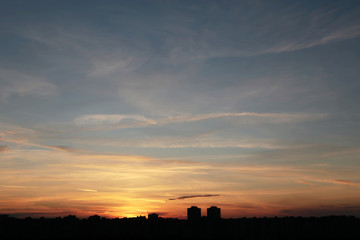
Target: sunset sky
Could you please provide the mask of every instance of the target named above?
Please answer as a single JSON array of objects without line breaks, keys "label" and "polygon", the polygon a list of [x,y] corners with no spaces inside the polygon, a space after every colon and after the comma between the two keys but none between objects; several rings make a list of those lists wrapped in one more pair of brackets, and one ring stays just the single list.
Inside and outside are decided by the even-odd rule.
[{"label": "sunset sky", "polygon": [[71,214],[84,217],[96,214],[107,217],[132,217],[155,212],[164,217],[186,218],[186,208],[195,205],[202,208],[202,215],[212,204],[221,207],[223,218],[277,216],[360,215],[360,2],[348,0],[288,1],[249,0],[239,1],[186,0],[76,1],[2,0],[0,4],[0,213],[19,217],[64,216]]}]

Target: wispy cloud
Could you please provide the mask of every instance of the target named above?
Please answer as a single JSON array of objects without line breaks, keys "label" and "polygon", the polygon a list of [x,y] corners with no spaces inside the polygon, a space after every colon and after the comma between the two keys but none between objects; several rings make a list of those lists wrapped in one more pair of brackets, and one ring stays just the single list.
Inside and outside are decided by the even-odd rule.
[{"label": "wispy cloud", "polygon": [[1,141],[8,143],[13,143],[21,145],[25,145],[30,144],[30,139],[35,137],[35,131],[31,129],[18,126],[12,124],[8,124],[3,122],[0,122],[0,135]]},{"label": "wispy cloud", "polygon": [[312,186],[313,184],[307,181],[301,180],[296,180],[295,182],[306,185]]},{"label": "wispy cloud", "polygon": [[89,192],[97,192],[97,190],[91,189],[77,189],[78,191]]},{"label": "wispy cloud", "polygon": [[[1,133],[4,137],[5,136],[2,141],[15,144],[21,146],[31,146],[35,147],[48,149],[52,150],[70,152],[74,152],[76,149],[66,146],[54,146],[36,143],[36,139],[31,139],[30,135],[34,135],[32,136],[35,137],[34,133],[36,133],[29,130],[29,131],[26,133],[16,132],[10,131],[12,132],[6,132],[0,133],[1,136]],[[2,152],[6,151],[10,149],[8,146],[0,146],[0,152]],[[29,135],[27,133],[28,133],[33,133]]]},{"label": "wispy cloud", "polygon": [[143,126],[154,125],[158,123],[154,120],[150,119],[140,115],[131,115],[109,114],[96,114],[94,115],[87,115],[81,116],[75,119],[75,124],[79,126],[88,125],[111,125],[123,123],[125,127],[126,126],[132,127],[133,126]]},{"label": "wispy cloud", "polygon": [[312,183],[327,183],[336,184],[340,184],[352,186],[358,185],[354,182],[349,180],[333,179],[324,179],[315,177],[310,179],[312,181],[306,181],[300,180],[295,182],[297,182],[303,184],[311,185],[315,185]]},{"label": "wispy cloud", "polygon": [[159,119],[157,124],[166,124],[180,122],[187,122],[200,121],[210,119],[233,117],[255,118],[253,120],[260,120],[283,123],[288,122],[298,122],[307,121],[318,120],[322,119],[328,115],[324,114],[302,113],[261,113],[245,112],[240,113],[217,113],[197,115],[192,115],[178,116],[170,117],[166,119]]},{"label": "wispy cloud", "polygon": [[49,96],[53,95],[57,93],[57,89],[56,85],[45,79],[44,78],[32,76],[27,74],[15,71],[4,69],[0,69],[0,82],[2,86],[0,89],[0,99],[5,100],[9,97],[13,95],[22,96],[33,96],[42,97]]},{"label": "wispy cloud", "polygon": [[36,145],[39,146],[47,148],[56,150],[61,151],[70,152],[74,152],[75,150],[74,148],[67,146],[56,146],[40,145]]},{"label": "wispy cloud", "polygon": [[9,147],[5,145],[0,145],[0,152],[4,152],[10,149],[9,148]]},{"label": "wispy cloud", "polygon": [[321,120],[327,117],[329,115],[322,113],[261,113],[243,112],[241,113],[217,113],[194,115],[186,115],[172,116],[165,118],[160,118],[154,119],[145,117],[141,115],[128,115],[106,114],[84,115],[79,117],[74,120],[75,124],[79,126],[104,126],[109,125],[116,126],[120,128],[128,128],[144,126],[170,124],[175,123],[192,122],[220,118],[230,118],[232,117],[249,119],[255,121],[266,121],[280,123],[314,121]]},{"label": "wispy cloud", "polygon": [[336,179],[338,180],[333,180],[333,183],[341,184],[350,185],[352,186],[357,185],[353,182],[348,180],[342,180]]},{"label": "wispy cloud", "polygon": [[[108,38],[100,34],[95,34],[90,31],[83,31],[84,26],[65,26],[57,25],[55,26],[48,23],[38,24],[38,27],[30,26],[23,28],[18,28],[15,33],[22,37],[32,41],[36,41],[58,51],[62,51],[68,48],[71,52],[69,61],[74,61],[74,59],[82,59],[86,64],[79,66],[79,70],[84,71],[87,77],[94,78],[103,77],[107,77],[115,74],[117,77],[126,75],[139,68],[146,58],[144,55],[145,49],[139,49],[139,44],[137,44],[137,48],[133,48],[130,43],[124,48],[119,48],[119,42],[125,44],[121,36]],[[103,45],[105,41],[109,47],[104,48]]]},{"label": "wispy cloud", "polygon": [[[320,121],[327,118],[328,114],[314,113],[261,113],[244,112],[240,113],[214,113],[208,114],[186,115],[171,116],[163,118],[152,118],[141,115],[109,115],[105,114],[95,115],[84,115],[77,118],[74,121],[79,131],[97,131],[117,129],[126,129],[143,127],[160,126],[174,124],[189,123],[205,121],[216,119],[237,121],[237,124],[276,124],[295,123],[313,121]],[[123,147],[156,148],[243,148],[282,149],[307,148],[308,144],[294,143],[277,139],[253,137],[242,135],[224,137],[222,132],[216,132],[212,129],[182,136],[175,135],[155,136],[148,135],[141,138],[136,137],[132,137],[112,139],[99,141],[95,139],[88,139],[83,141],[93,145],[96,141],[100,145]]]},{"label": "wispy cloud", "polygon": [[282,45],[267,49],[260,54],[271,53],[277,53],[295,51],[299,50],[313,47],[325,44],[332,42],[344,40],[354,38],[360,35],[360,25],[356,25],[354,26],[353,26],[336,30],[325,35],[320,38],[316,39],[310,39],[306,40],[289,42]]},{"label": "wispy cloud", "polygon": [[257,148],[264,149],[303,149],[308,147],[308,145],[301,144],[297,144],[279,141],[275,139],[268,139],[244,138],[225,139],[221,137],[214,135],[201,135],[183,136],[171,136],[159,137],[136,139],[126,139],[108,140],[110,141],[103,140],[102,142],[95,140],[89,140],[86,142],[101,144],[109,146],[126,147],[151,148],[179,148],[177,149],[186,148],[244,148],[253,149]]},{"label": "wispy cloud", "polygon": [[132,56],[120,58],[118,57],[119,55],[121,56],[125,54],[118,54],[117,53],[117,57],[109,58],[104,58],[106,57],[100,58],[99,57],[91,59],[91,64],[93,65],[92,69],[89,71],[88,76],[91,77],[95,77],[108,76],[113,74],[120,75],[118,74],[125,75],[131,73],[135,70],[141,65],[144,60],[140,57],[136,57]]},{"label": "wispy cloud", "polygon": [[0,186],[0,187],[4,188],[17,189],[22,189],[29,188],[27,186],[23,186],[13,185],[2,185],[4,186]]},{"label": "wispy cloud", "polygon": [[[39,148],[43,148],[52,150],[68,152],[73,152],[78,150],[69,146],[59,145],[54,146],[52,145],[42,144],[37,142],[40,135],[44,135],[44,131],[38,129],[36,130],[30,128],[26,128],[19,126],[14,125],[0,122],[0,140],[7,143],[14,144],[20,146],[30,146]],[[0,145],[0,152],[10,150],[10,147],[6,145]]]},{"label": "wispy cloud", "polygon": [[206,194],[204,195],[190,195],[182,196],[175,198],[171,198],[168,200],[179,200],[193,198],[201,198],[212,197],[221,196],[217,194]]}]

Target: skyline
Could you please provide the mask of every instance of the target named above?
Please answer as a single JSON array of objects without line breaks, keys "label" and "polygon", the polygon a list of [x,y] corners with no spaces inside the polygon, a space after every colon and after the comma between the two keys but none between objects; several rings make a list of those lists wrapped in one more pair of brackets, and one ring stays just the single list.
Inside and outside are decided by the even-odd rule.
[{"label": "skyline", "polygon": [[79,216],[132,217],[154,212],[164,217],[186,218],[186,207],[195,205],[204,208],[214,205],[220,207],[223,218],[278,216],[360,215],[360,134],[360,80],[360,3],[356,1],[198,1],[45,1],[30,1],[4,0],[0,12],[0,213],[18,216]]}]

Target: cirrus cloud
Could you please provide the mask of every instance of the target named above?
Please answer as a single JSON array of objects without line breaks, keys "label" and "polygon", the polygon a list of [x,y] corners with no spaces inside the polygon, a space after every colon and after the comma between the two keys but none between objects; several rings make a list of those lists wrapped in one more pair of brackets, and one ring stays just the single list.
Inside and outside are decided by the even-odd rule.
[{"label": "cirrus cloud", "polygon": [[251,119],[251,121],[265,121],[279,123],[297,122],[316,121],[324,119],[329,115],[322,113],[265,113],[243,112],[238,113],[234,112],[232,113],[216,113],[192,115],[185,115],[171,116],[164,118],[150,118],[140,115],[105,114],[83,115],[75,119],[74,121],[77,126],[104,126],[109,125],[116,126],[120,128],[128,128],[155,125],[161,125],[175,123],[192,122],[220,118],[228,118],[233,117]]},{"label": "cirrus cloud", "polygon": [[2,86],[0,89],[0,99],[5,100],[14,95],[23,97],[26,96],[33,96],[42,97],[49,96],[53,95],[57,93],[57,86],[47,80],[40,77],[33,76],[20,72],[4,69],[0,69],[0,83]]}]

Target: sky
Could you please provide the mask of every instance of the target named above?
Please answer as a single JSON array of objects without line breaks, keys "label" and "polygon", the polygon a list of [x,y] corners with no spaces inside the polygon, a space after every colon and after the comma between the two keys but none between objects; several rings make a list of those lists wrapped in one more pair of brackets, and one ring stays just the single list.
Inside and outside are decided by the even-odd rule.
[{"label": "sky", "polygon": [[206,208],[214,205],[220,207],[224,218],[278,216],[360,215],[360,80],[360,1],[321,0],[309,1],[246,0],[242,1],[189,0],[76,1],[2,0],[0,10],[0,213],[19,217],[64,216],[71,214],[84,217],[96,214],[107,217],[132,217],[155,212],[164,217],[186,218],[186,208],[194,205],[202,208],[202,215],[206,215]]}]

